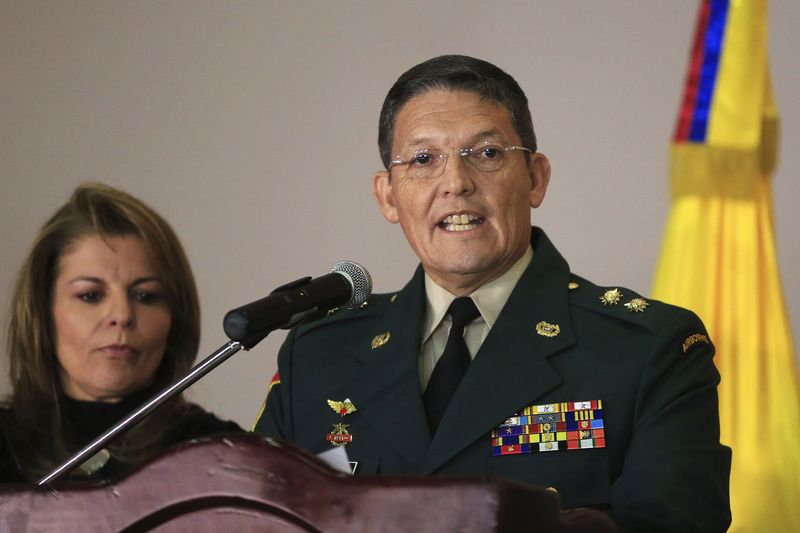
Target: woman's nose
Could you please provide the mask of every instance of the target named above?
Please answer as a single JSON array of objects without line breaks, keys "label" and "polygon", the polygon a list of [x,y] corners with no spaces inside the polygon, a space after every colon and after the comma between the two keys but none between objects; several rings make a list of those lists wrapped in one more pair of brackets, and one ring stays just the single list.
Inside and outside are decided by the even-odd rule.
[{"label": "woman's nose", "polygon": [[117,296],[113,296],[108,301],[109,305],[107,319],[108,324],[112,326],[119,326],[123,328],[130,328],[135,323],[134,311],[130,301],[127,297]]}]

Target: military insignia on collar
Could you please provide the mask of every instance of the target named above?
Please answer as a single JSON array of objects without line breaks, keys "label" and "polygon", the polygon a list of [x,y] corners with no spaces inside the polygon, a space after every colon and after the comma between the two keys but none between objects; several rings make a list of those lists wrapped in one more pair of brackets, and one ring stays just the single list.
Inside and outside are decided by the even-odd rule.
[{"label": "military insignia on collar", "polygon": [[648,307],[649,303],[645,300],[641,298],[635,298],[624,304],[625,307],[631,312],[643,312]]},{"label": "military insignia on collar", "polygon": [[332,431],[326,435],[326,441],[330,441],[333,446],[345,446],[353,440],[353,436],[349,433],[347,429],[349,425],[341,423],[333,424]]},{"label": "military insignia on collar", "polygon": [[570,290],[574,290],[580,287],[579,283],[572,281],[568,283],[568,289]]},{"label": "military insignia on collar", "polygon": [[685,339],[682,345],[683,352],[686,353],[694,345],[699,342],[710,344],[708,337],[704,334],[696,333],[691,335]]},{"label": "military insignia on collar", "polygon": [[379,334],[374,337],[371,342],[371,348],[374,349],[381,347],[389,341],[391,335],[390,332],[386,332]]},{"label": "military insignia on collar", "polygon": [[539,335],[552,338],[557,336],[560,332],[560,326],[557,324],[551,324],[545,321],[541,321],[536,324],[536,331]]},{"label": "military insignia on collar", "polygon": [[614,305],[618,304],[622,297],[622,293],[616,288],[605,291],[606,292],[599,298],[604,305]]},{"label": "military insignia on collar", "polygon": [[352,401],[348,398],[343,401],[336,401],[328,399],[327,402],[330,407],[338,414],[342,417],[353,412],[357,410],[356,406],[352,402]]},{"label": "military insignia on collar", "polygon": [[526,454],[550,451],[601,448],[606,447],[603,420],[603,408],[601,400],[584,401],[528,406],[519,413],[511,417],[491,432],[492,455],[496,456]]}]

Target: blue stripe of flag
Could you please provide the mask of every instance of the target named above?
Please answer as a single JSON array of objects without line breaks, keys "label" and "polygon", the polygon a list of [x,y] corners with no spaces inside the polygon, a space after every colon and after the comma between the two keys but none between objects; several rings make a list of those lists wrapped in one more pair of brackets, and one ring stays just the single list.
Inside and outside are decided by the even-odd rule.
[{"label": "blue stripe of flag", "polygon": [[712,0],[705,40],[705,51],[693,118],[689,134],[689,140],[693,142],[704,142],[706,138],[709,114],[721,55],[726,22],[729,4],[729,0]]}]

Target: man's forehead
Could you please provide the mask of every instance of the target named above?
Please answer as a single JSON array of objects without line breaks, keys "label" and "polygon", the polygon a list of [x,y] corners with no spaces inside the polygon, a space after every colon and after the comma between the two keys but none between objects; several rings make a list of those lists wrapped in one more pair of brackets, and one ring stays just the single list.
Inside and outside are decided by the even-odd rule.
[{"label": "man's forehead", "polygon": [[478,94],[465,91],[433,90],[413,98],[403,106],[397,116],[394,135],[394,146],[415,146],[443,142],[476,142],[480,140],[496,138],[512,142],[517,136],[509,112],[505,107],[484,99]]}]

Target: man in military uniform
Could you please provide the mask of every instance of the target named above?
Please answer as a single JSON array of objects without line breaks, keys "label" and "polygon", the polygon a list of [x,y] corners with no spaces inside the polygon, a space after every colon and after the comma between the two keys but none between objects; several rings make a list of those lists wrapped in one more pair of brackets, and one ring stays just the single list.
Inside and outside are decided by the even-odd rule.
[{"label": "man in military uniform", "polygon": [[343,445],[358,474],[480,476],[512,479],[558,490],[564,507],[604,508],[619,527],[627,531],[725,531],[731,519],[728,498],[730,450],[720,445],[714,349],[700,320],[688,311],[644,298],[625,287],[599,287],[575,275],[542,230],[531,226],[531,210],[543,202],[550,175],[549,161],[538,151],[526,97],[514,79],[491,63],[463,56],[441,56],[417,65],[402,75],[388,93],[380,114],[379,148],[386,169],[373,176],[372,190],[385,219],[399,225],[422,263],[408,284],[396,294],[374,295],[362,309],[339,312],[292,330],[279,353],[277,374],[254,430],[262,434],[290,441],[314,453]]}]

